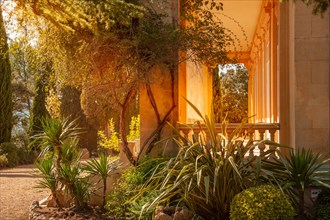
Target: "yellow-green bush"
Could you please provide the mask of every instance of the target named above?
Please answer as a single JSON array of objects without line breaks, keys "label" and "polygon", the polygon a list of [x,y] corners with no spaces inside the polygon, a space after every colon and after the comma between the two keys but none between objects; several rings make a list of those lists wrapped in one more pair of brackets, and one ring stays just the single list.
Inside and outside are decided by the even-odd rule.
[{"label": "yellow-green bush", "polygon": [[129,136],[128,134],[127,138],[129,141],[134,141],[135,139],[139,139],[140,137],[140,115],[136,115],[138,116],[133,116],[131,117],[131,121],[129,127]]},{"label": "yellow-green bush", "polygon": [[284,194],[280,189],[275,186],[269,185],[261,185],[263,186],[253,187],[248,189],[236,195],[232,201],[230,209],[230,220],[253,220],[257,219],[270,220],[287,220],[294,219],[294,210],[287,195]]},{"label": "yellow-green bush", "polygon": [[119,152],[119,137],[118,132],[115,131],[115,125],[113,119],[114,118],[111,118],[108,123],[108,128],[110,132],[110,137],[108,138],[103,130],[98,131],[98,144],[99,148],[104,149],[109,149],[114,151],[115,152]]},{"label": "yellow-green bush", "polygon": [[7,142],[3,142],[5,143],[0,144],[0,154],[5,154],[8,161],[7,167],[13,167],[18,165],[19,164],[19,160],[18,153],[17,155],[18,150],[17,146],[13,143]]},{"label": "yellow-green bush", "polygon": [[6,155],[2,154],[4,155],[0,155],[0,168],[6,167],[8,163],[8,159],[7,159]]}]

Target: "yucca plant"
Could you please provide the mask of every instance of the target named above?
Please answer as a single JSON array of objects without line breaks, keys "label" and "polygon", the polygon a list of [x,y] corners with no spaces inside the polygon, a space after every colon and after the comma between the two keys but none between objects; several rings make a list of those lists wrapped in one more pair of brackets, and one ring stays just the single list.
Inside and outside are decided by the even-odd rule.
[{"label": "yucca plant", "polygon": [[193,141],[188,140],[177,132],[177,138],[175,140],[180,150],[176,158],[172,158],[164,164],[160,164],[161,169],[156,168],[149,181],[145,184],[144,188],[140,191],[140,195],[156,190],[163,192],[144,208],[153,209],[159,204],[164,204],[173,203],[178,204],[182,203],[187,206],[193,211],[200,216],[209,219],[229,219],[229,207],[234,196],[255,182],[257,170],[255,166],[256,157],[250,158],[246,156],[250,150],[255,148],[261,142],[246,141],[240,137],[242,125],[239,127],[227,138],[223,135],[216,132],[214,118],[205,116],[205,119],[197,108],[188,101],[202,119],[206,127],[207,139],[205,133],[193,136]]},{"label": "yucca plant", "polygon": [[293,149],[289,150],[288,155],[283,155],[281,151],[277,151],[278,159],[273,160],[265,161],[262,166],[262,171],[266,173],[269,180],[275,182],[281,186],[291,197],[293,201],[297,208],[298,215],[303,218],[304,214],[304,197],[306,188],[310,186],[322,186],[330,188],[330,170],[325,168],[326,164],[330,161],[330,158],[323,157],[320,153],[313,153],[311,149],[306,150],[299,148],[295,150]]},{"label": "yucca plant", "polygon": [[41,178],[37,183],[36,188],[45,188],[50,190],[53,197],[57,205],[59,206],[59,201],[57,195],[58,183],[56,180],[56,175],[53,162],[51,157],[47,156],[46,157],[36,160],[34,164],[35,164],[36,168],[41,172],[39,173],[35,174]]},{"label": "yucca plant", "polygon": [[51,152],[57,151],[56,168],[59,172],[62,158],[62,145],[71,138],[75,138],[81,133],[81,129],[78,128],[75,120],[71,121],[67,119],[45,118],[42,121],[42,132],[39,133],[33,136],[34,142],[39,143],[42,148],[41,155],[48,151],[53,151]]},{"label": "yucca plant", "polygon": [[114,160],[110,161],[104,154],[100,154],[98,159],[94,158],[88,161],[87,162],[84,167],[84,170],[92,176],[98,176],[101,178],[103,186],[103,192],[102,196],[103,200],[102,205],[103,209],[106,203],[106,199],[107,183],[106,185],[107,178],[120,168],[121,165],[118,160]]},{"label": "yucca plant", "polygon": [[87,206],[87,201],[89,197],[89,188],[90,184],[87,180],[87,178],[81,175],[82,171],[79,163],[71,163],[73,164],[62,163],[59,175],[61,180],[61,183],[64,189],[67,193],[67,195],[71,195],[74,200],[75,208],[79,209],[83,208]]},{"label": "yucca plant", "polygon": [[[48,162],[52,164],[53,168],[53,175],[55,179],[57,190],[60,190],[62,186],[68,185],[67,180],[68,176],[62,176],[65,174],[67,175],[63,169],[63,163],[67,169],[72,164],[79,160],[79,155],[77,147],[76,149],[77,141],[77,135],[81,133],[81,129],[76,126],[75,120],[71,121],[64,119],[46,118],[42,120],[42,131],[39,133],[33,136],[33,140],[32,144],[36,143],[40,144],[41,152],[39,156],[39,160],[43,161],[47,157]],[[55,199],[57,206],[61,208],[57,200]]]}]

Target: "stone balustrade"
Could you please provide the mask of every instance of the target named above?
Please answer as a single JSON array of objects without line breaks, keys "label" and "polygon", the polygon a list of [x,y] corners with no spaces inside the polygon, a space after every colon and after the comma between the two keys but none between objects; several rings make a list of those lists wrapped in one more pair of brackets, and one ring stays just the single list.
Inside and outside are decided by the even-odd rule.
[{"label": "stone balustrade", "polygon": [[[229,123],[225,125],[219,123],[215,124],[215,129],[217,134],[223,134],[226,138],[230,137],[233,132],[240,126],[239,135],[236,134],[236,136],[243,137],[246,141],[251,139],[256,141],[263,140],[269,140],[273,141],[278,142],[278,140],[280,125],[279,123],[248,123],[244,124],[236,123]],[[204,133],[207,140],[208,136],[208,132],[206,128],[205,124],[186,124],[178,123],[177,127],[179,131],[186,139],[191,140],[192,134],[197,135]],[[259,155],[269,149],[273,150],[277,147],[272,145],[266,146],[265,142],[261,142],[256,149],[251,149],[248,156]]]}]

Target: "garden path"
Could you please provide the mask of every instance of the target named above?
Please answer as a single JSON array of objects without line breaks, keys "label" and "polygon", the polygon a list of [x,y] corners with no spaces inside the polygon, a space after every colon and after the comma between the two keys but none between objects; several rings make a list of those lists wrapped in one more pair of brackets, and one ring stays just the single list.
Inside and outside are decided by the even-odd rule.
[{"label": "garden path", "polygon": [[49,191],[34,188],[38,179],[38,178],[32,175],[35,170],[34,165],[24,165],[13,168],[5,169],[0,170],[0,220],[28,220],[29,208],[31,204],[34,200],[40,200],[44,198],[49,195]]}]

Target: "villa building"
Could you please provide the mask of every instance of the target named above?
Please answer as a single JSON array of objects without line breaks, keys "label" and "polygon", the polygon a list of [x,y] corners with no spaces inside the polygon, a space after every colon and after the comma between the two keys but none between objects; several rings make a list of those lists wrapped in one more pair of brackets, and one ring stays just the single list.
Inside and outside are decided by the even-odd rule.
[{"label": "villa building", "polygon": [[[217,14],[226,27],[233,31],[242,44],[239,51],[231,51],[235,54],[239,54],[240,60],[248,70],[249,76],[249,104],[248,113],[255,116],[250,119],[251,125],[255,126],[262,138],[270,138],[278,141],[282,144],[296,148],[311,148],[316,152],[330,155],[330,101],[329,90],[330,40],[329,36],[330,24],[329,19],[330,9],[322,15],[312,15],[312,8],[298,1],[259,0],[250,1],[246,0],[223,0],[223,10]],[[172,104],[171,95],[175,96],[174,103],[176,107],[171,114],[170,120],[174,125],[189,123],[198,118],[182,97],[185,97],[197,106],[203,114],[210,114],[212,99],[212,78],[207,67],[197,65],[188,61],[179,66],[175,80],[175,87],[173,95],[168,78],[162,78],[162,74],[155,74],[157,79],[153,85],[161,114],[165,115]],[[157,126],[157,122],[149,117],[152,113],[145,88],[141,88],[140,100],[141,104],[141,144]],[[173,0],[171,10],[173,17],[179,16],[177,0]],[[171,128],[165,128],[163,132],[168,133]]]}]

